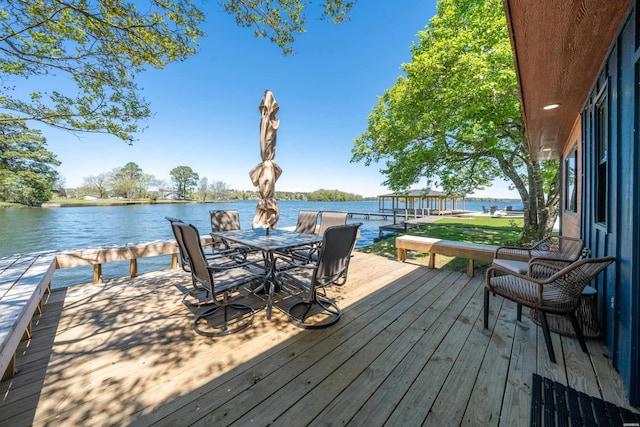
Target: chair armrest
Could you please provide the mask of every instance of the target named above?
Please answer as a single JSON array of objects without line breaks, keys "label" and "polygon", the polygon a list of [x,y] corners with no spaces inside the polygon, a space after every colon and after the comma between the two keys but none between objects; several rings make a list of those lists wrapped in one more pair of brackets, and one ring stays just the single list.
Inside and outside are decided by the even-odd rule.
[{"label": "chair armrest", "polygon": [[320,246],[318,243],[313,245],[307,245],[293,248],[281,251],[275,251],[280,255],[286,257],[290,259],[295,259],[301,262],[310,263],[314,262],[314,255],[319,252]]},{"label": "chair armrest", "polygon": [[506,246],[500,246],[495,250],[494,258],[501,259],[508,259],[526,261],[531,257],[531,249],[529,248],[518,247]]},{"label": "chair armrest", "polygon": [[534,256],[529,260],[529,264],[534,263],[541,263],[558,267],[558,269],[562,269],[575,261],[568,259],[558,258],[553,256],[549,257],[545,256]]},{"label": "chair armrest", "polygon": [[[297,268],[314,269],[318,267],[315,263],[311,263],[307,261],[302,261],[294,256],[281,255],[274,258],[274,261],[277,271],[287,270]],[[284,264],[284,266],[279,268],[278,265],[279,261],[281,265]]]},{"label": "chair armrest", "polygon": [[[559,270],[554,266],[539,262],[534,262],[533,265],[529,265],[529,273],[523,274],[510,270],[504,269],[499,266],[493,265],[487,269],[486,275],[488,284],[491,277],[495,277],[497,272],[501,275],[506,275],[516,277],[535,284],[540,285],[554,281],[548,279],[555,276]],[[534,276],[531,275],[532,270],[536,273],[542,273],[546,272],[551,274],[537,274]]]},{"label": "chair armrest", "polygon": [[528,271],[527,275],[536,279],[545,279],[552,276],[566,267],[571,263],[551,258],[535,257],[528,262]]}]

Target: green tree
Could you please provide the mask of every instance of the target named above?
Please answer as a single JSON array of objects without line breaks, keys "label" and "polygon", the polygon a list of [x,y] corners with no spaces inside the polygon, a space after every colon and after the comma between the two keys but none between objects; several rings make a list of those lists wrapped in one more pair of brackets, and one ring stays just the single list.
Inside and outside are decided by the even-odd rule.
[{"label": "green tree", "polygon": [[1,120],[8,116],[0,113],[0,200],[16,202],[28,205],[38,202],[44,202],[50,200],[52,190],[58,175],[54,168],[60,164],[55,155],[46,149],[46,139],[42,137],[40,131],[28,128],[23,120]]},{"label": "green tree", "polygon": [[179,195],[184,198],[195,188],[198,183],[199,179],[199,175],[195,172],[188,166],[180,166],[173,168],[170,172],[170,176],[172,181],[175,185],[177,189]]},{"label": "green tree", "polygon": [[[13,114],[0,118],[4,123],[16,120],[36,120],[52,126],[72,131],[109,133],[131,144],[141,127],[139,122],[151,116],[150,106],[141,95],[135,81],[135,76],[149,68],[161,69],[172,62],[184,60],[197,51],[198,39],[204,35],[200,27],[206,15],[189,0],[156,0],[142,3],[124,0],[59,0],[39,1],[6,0],[0,6],[0,108]],[[256,37],[265,37],[280,46],[284,54],[293,53],[292,45],[297,35],[305,31],[305,12],[310,0],[227,0],[223,2],[224,11],[234,16],[237,25],[253,28]],[[324,0],[322,17],[333,22],[344,22],[355,1]],[[13,85],[13,81],[25,83],[28,78],[30,91],[26,93],[22,84]]]},{"label": "green tree", "polygon": [[66,179],[63,177],[59,175],[58,174],[52,186],[52,192],[54,196],[60,198],[64,198],[69,197],[69,196],[65,187],[66,185]]},{"label": "green tree", "polygon": [[312,201],[346,201],[363,200],[362,196],[350,193],[346,193],[338,190],[331,190],[321,189],[307,194],[307,200]]},{"label": "green tree", "polygon": [[[254,36],[266,38],[280,47],[284,55],[294,53],[293,46],[298,34],[305,33],[306,15],[306,8],[313,2],[300,0],[257,0],[248,2],[243,0],[226,0],[222,4],[226,12],[234,16],[238,26],[254,28]],[[357,1],[333,0],[323,0],[322,19],[335,23],[341,23],[347,20],[349,12]]]},{"label": "green tree", "polygon": [[210,191],[214,200],[228,200],[230,196],[229,195],[230,191],[229,186],[227,183],[220,181],[213,181],[210,186]]},{"label": "green tree", "polygon": [[149,188],[155,180],[155,176],[152,174],[142,173],[138,179],[136,187],[136,191],[140,198],[149,198]]},{"label": "green tree", "polygon": [[129,162],[124,167],[116,168],[112,171],[112,185],[116,193],[128,199],[132,199],[137,195],[135,191],[139,189],[140,183],[144,176],[143,170],[134,162]]},{"label": "green tree", "polygon": [[[74,0],[25,1],[19,0],[5,0],[0,7],[0,80],[2,84],[0,99],[0,108],[9,111],[21,120],[35,120],[66,130],[108,133],[129,142],[133,140],[134,133],[139,131],[138,121],[150,116],[149,106],[139,93],[134,76],[149,67],[160,69],[172,62],[182,60],[196,52],[197,39],[203,34],[199,27],[205,16],[188,0],[157,0],[148,2],[138,11],[132,2],[121,0],[106,1]],[[23,85],[10,86],[8,82],[28,80],[31,92],[25,95]],[[0,120],[5,123],[18,119],[4,115]]]},{"label": "green tree", "polygon": [[550,231],[558,211],[558,162],[540,162],[533,158],[529,150],[521,116],[517,84],[502,2],[498,0],[439,0],[437,14],[419,35],[419,41],[412,48],[412,62],[402,66],[406,74],[381,96],[369,117],[367,130],[354,141],[352,161],[363,161],[368,164],[384,161],[385,184],[395,190],[404,190],[424,178],[432,185],[441,187],[450,194],[464,194],[489,185],[497,176],[509,180],[520,195],[525,207],[524,241],[542,237]]},{"label": "green tree", "polygon": [[207,177],[202,177],[200,180],[198,187],[198,198],[203,202],[205,202],[207,198],[208,194],[208,190],[209,186]]},{"label": "green tree", "polygon": [[87,194],[95,195],[102,199],[108,197],[109,188],[111,184],[109,175],[106,173],[100,173],[97,175],[83,178],[83,190],[90,192]]}]

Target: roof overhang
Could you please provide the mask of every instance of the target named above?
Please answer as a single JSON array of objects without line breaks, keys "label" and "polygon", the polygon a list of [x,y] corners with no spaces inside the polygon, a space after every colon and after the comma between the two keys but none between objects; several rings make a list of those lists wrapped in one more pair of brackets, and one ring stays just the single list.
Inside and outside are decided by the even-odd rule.
[{"label": "roof overhang", "polygon": [[[615,36],[630,7],[630,0],[584,0],[580,1],[558,0],[503,0],[520,91],[523,118],[530,149],[535,159],[559,159],[565,143],[582,109]],[[560,105],[552,110],[543,108],[554,104]]]}]

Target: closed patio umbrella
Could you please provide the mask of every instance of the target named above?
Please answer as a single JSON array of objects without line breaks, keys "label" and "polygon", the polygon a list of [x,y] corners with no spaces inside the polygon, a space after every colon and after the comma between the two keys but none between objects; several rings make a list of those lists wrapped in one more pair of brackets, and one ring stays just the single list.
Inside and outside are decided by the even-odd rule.
[{"label": "closed patio umbrella", "polygon": [[260,105],[259,109],[261,113],[260,130],[260,149],[262,161],[251,170],[249,174],[253,184],[258,188],[261,198],[257,205],[253,223],[254,228],[262,227],[266,229],[275,227],[279,218],[279,211],[275,197],[275,183],[283,171],[273,160],[275,156],[277,130],[279,126],[279,120],[275,116],[279,109],[279,107],[271,91],[266,90]]}]

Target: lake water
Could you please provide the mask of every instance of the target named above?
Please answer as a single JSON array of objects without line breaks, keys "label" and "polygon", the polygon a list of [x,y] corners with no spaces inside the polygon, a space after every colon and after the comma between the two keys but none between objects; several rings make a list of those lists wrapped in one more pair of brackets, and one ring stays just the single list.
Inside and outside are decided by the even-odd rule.
[{"label": "lake water", "polygon": [[[173,238],[166,216],[176,217],[194,225],[204,234],[210,231],[209,210],[238,209],[242,228],[251,228],[257,200],[228,203],[132,205],[125,206],[83,207],[29,209],[23,208],[0,209],[0,258],[14,254],[53,250],[75,249],[138,243]],[[299,210],[362,212],[378,212],[378,201],[336,202],[279,201],[281,215],[277,227],[295,226]],[[91,266],[57,271],[54,280],[54,287],[90,281],[92,276]],[[348,222],[362,222],[361,236],[355,247],[362,247],[371,244],[378,235],[378,229],[381,225],[390,224],[392,220],[371,219],[367,220],[356,217]],[[169,267],[171,257],[156,257],[139,260],[138,268],[141,273]],[[105,278],[127,276],[129,267],[129,262],[105,264],[102,272]],[[483,203],[466,201],[466,210],[480,211]],[[505,203],[498,204],[501,209]]]}]

